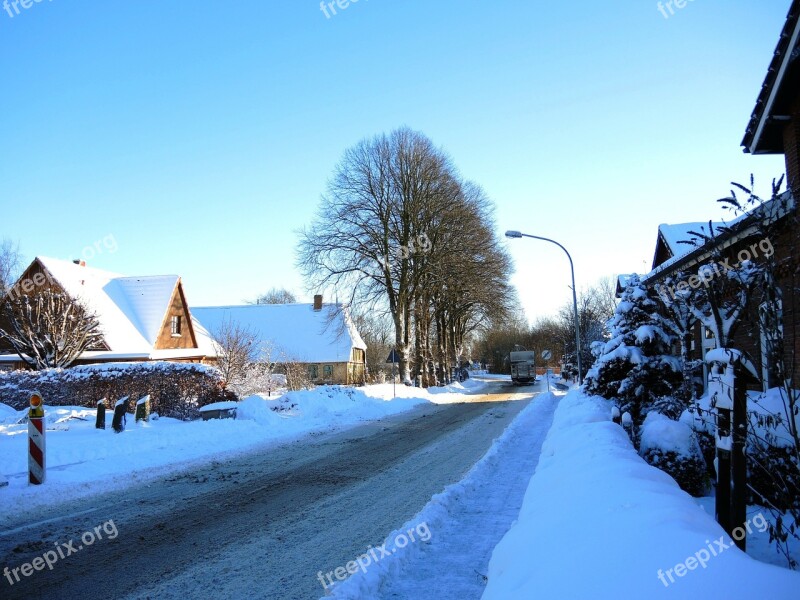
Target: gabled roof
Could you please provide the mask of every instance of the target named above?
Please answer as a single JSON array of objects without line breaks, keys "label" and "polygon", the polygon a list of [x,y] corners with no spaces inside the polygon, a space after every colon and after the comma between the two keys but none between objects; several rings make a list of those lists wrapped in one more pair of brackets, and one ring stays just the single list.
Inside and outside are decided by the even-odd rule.
[{"label": "gabled roof", "polygon": [[273,351],[273,360],[291,359],[308,363],[345,362],[351,360],[352,348],[367,349],[365,344],[353,324],[347,309],[337,304],[323,306],[323,310],[315,311],[312,304],[299,303],[291,304],[223,306],[217,307],[192,307],[192,314],[208,331],[213,332],[226,322],[238,324],[251,330],[259,336],[262,341],[271,344]]},{"label": "gabled roof", "polygon": [[139,358],[164,359],[202,356],[215,356],[213,346],[203,331],[199,332],[194,328],[198,348],[162,350],[156,350],[155,345],[170,308],[171,299],[182,284],[178,275],[127,277],[120,274],[47,257],[37,257],[29,269],[38,263],[58,286],[73,299],[80,302],[98,318],[105,343],[109,350],[85,352],[81,359],[112,359]]},{"label": "gabled roof", "polygon": [[747,152],[754,154],[768,154],[783,153],[783,128],[789,119],[791,103],[796,99],[800,88],[800,0],[793,0],[789,13],[748,125],[742,144]]},{"label": "gabled roof", "polygon": [[[690,232],[709,233],[709,222],[694,222],[678,224],[659,224],[657,242],[652,267],[654,269],[667,262],[690,253],[696,245],[702,242],[702,238]],[[710,224],[716,234],[726,224],[721,222],[714,222]]]},{"label": "gabled roof", "polygon": [[[651,272],[642,277],[643,284],[658,279],[666,274],[707,259],[714,247],[725,248],[739,240],[753,234],[755,225],[759,222],[771,223],[783,219],[795,210],[796,201],[790,190],[785,192],[779,196],[769,200],[752,210],[727,223],[716,222],[711,224],[715,234],[715,240],[698,246],[679,244],[675,248],[685,248],[686,250],[656,264]],[[687,233],[691,230],[708,233],[709,229],[709,222],[667,226],[666,236],[662,236],[663,225],[659,227],[659,237],[656,250],[656,257],[659,258],[659,249],[668,245],[667,238],[673,243],[680,242],[681,231],[686,231],[687,235],[686,239],[692,239],[696,237]]]}]

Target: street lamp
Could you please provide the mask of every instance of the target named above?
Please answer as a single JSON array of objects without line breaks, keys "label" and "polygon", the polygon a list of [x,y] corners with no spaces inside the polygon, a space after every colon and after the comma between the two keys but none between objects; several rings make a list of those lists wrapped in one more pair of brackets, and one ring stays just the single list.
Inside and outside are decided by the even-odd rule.
[{"label": "street lamp", "polygon": [[571,272],[573,300],[573,305],[575,324],[576,349],[578,376],[578,381],[582,382],[581,351],[579,317],[577,305],[577,300],[575,283],[574,268],[572,257],[564,246],[554,240],[540,236],[525,234],[518,231],[509,230],[505,232],[505,236],[513,239],[525,237],[546,241],[556,245],[565,252],[569,260]]}]

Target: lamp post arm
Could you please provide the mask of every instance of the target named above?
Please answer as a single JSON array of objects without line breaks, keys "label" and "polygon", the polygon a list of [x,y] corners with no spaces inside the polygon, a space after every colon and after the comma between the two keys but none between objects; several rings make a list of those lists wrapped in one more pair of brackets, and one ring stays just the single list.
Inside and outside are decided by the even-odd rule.
[{"label": "lamp post arm", "polygon": [[562,249],[567,256],[570,264],[573,298],[573,307],[575,323],[576,343],[576,354],[578,374],[578,381],[582,383],[582,376],[580,330],[579,315],[577,305],[577,297],[575,281],[574,264],[571,256],[567,249],[560,243],[550,238],[523,233],[522,236],[552,243]]}]

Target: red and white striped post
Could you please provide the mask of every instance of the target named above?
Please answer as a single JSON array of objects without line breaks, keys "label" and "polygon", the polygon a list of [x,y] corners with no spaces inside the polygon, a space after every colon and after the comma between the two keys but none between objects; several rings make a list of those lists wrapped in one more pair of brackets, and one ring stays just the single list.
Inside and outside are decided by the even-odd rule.
[{"label": "red and white striped post", "polygon": [[45,482],[46,469],[45,426],[43,400],[40,394],[34,392],[30,399],[30,408],[28,417],[29,449],[29,484],[34,485],[41,485]]}]

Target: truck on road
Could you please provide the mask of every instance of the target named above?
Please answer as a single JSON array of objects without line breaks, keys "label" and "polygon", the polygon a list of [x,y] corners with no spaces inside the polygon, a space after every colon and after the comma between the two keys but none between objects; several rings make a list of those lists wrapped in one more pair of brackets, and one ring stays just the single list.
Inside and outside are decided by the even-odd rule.
[{"label": "truck on road", "polygon": [[535,352],[531,351],[515,351],[510,353],[511,375],[513,385],[521,385],[535,382],[536,378],[535,361]]}]

